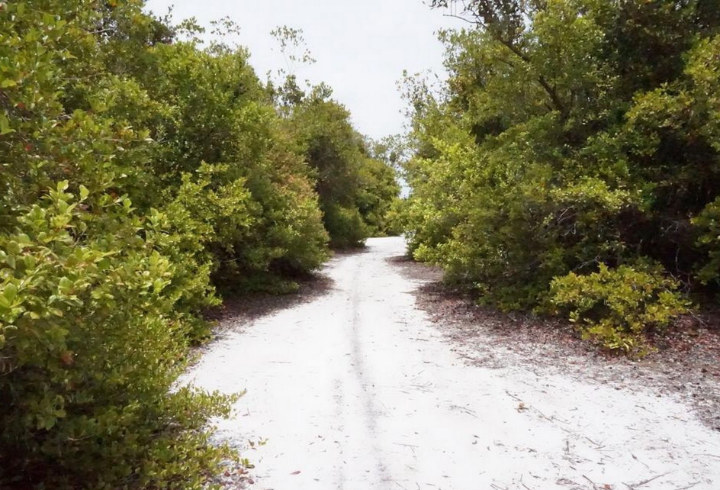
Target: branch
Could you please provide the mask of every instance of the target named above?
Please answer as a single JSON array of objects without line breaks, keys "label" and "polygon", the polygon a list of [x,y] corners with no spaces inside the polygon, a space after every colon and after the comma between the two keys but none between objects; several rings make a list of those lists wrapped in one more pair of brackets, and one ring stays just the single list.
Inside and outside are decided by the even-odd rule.
[{"label": "branch", "polygon": [[[564,104],[560,99],[554,87],[551,87],[547,80],[542,75],[538,75],[538,82],[548,95],[552,101],[554,106],[561,114],[563,118],[567,118],[567,111]],[[504,45],[513,53],[528,64],[531,64],[531,59],[514,45],[509,41],[500,37],[499,34],[492,32],[494,31],[488,30],[494,39]]]},{"label": "branch", "polygon": [[[455,14],[442,14],[446,17],[455,18],[479,27],[483,29],[491,35],[493,39],[502,44],[518,57],[526,63],[531,64],[532,60],[510,41],[502,37],[496,30],[488,28],[486,24],[478,18],[471,20]],[[564,104],[558,95],[556,89],[550,85],[543,75],[538,75],[537,81],[552,101],[554,108],[560,112],[563,119],[567,118],[568,112]]]},{"label": "branch", "polygon": [[482,24],[480,23],[463,17],[458,15],[452,14],[443,14],[443,17],[453,18],[458,19],[465,22],[474,25]]}]

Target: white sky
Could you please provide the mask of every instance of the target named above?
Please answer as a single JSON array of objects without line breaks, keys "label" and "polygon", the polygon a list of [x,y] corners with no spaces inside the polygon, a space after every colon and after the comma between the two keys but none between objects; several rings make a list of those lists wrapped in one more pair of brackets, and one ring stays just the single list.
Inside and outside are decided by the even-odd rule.
[{"label": "white sky", "polygon": [[334,89],[334,98],[347,107],[352,114],[354,124],[359,131],[375,139],[402,132],[405,119],[402,114],[404,107],[397,85],[405,68],[410,74],[431,70],[445,78],[442,62],[443,47],[434,34],[438,29],[461,26],[458,20],[443,16],[441,11],[431,9],[421,0],[147,0],[147,9],[159,14],[166,14],[168,6],[173,5],[175,21],[194,16],[205,27],[211,21],[227,16],[242,27],[238,42],[250,50],[250,60],[261,80],[266,80],[266,72],[288,67],[270,30],[283,25],[302,30],[307,47],[317,62],[309,67],[290,67],[300,81],[307,79],[314,83],[324,82]]}]

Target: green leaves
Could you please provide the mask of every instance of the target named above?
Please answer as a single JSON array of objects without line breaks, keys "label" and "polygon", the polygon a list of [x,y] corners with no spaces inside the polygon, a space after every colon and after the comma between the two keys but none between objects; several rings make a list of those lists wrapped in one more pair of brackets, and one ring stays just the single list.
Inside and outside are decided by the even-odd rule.
[{"label": "green leaves", "polygon": [[[657,289],[627,313],[637,323],[631,328],[616,319],[593,319],[597,336],[625,351],[638,343],[625,330],[644,331],[645,325],[666,323],[653,316],[669,310],[682,314],[681,293],[658,279],[669,273],[683,278],[687,291],[711,297],[720,290],[720,259],[716,202],[720,193],[720,113],[718,76],[720,72],[720,18],[701,2],[608,2],[596,0],[556,0],[530,3],[521,23],[514,15],[518,2],[468,2],[466,13],[478,22],[476,29],[443,33],[450,79],[436,96],[423,83],[410,83],[407,91],[415,112],[410,140],[416,153],[404,166],[412,192],[401,213],[414,257],[441,265],[448,279],[473,289],[481,301],[506,309],[533,308],[546,303],[554,278],[564,278],[563,291],[593,289],[599,296],[602,280],[613,284],[619,298],[635,297],[622,288],[622,281],[647,280]],[[605,265],[616,267],[607,279],[587,278],[593,284],[572,284],[571,272],[584,279]],[[635,276],[620,266],[649,260],[661,268]],[[582,324],[585,300],[597,306],[605,300],[579,295],[572,316]],[[608,301],[614,291],[602,290]],[[453,2],[433,2],[439,8]]]},{"label": "green leaves", "polygon": [[568,312],[570,321],[576,323],[585,336],[596,341],[606,348],[641,355],[645,353],[643,334],[651,327],[662,329],[666,327],[674,317],[687,313],[691,304],[678,293],[680,284],[671,278],[664,276],[661,267],[640,264],[634,267],[624,265],[612,270],[601,263],[599,271],[586,275],[569,274],[552,280],[550,294],[550,302],[562,311]]},{"label": "green leaves", "polygon": [[0,112],[0,136],[2,136],[15,132],[15,130],[10,127],[10,122],[8,118],[4,113]]},{"label": "green leaves", "polygon": [[[37,482],[49,482],[58,487],[133,480],[139,487],[179,479],[191,487],[200,485],[201,473],[215,467],[216,457],[231,455],[223,449],[211,447],[200,428],[211,415],[227,412],[224,398],[186,393],[181,395],[167,394],[182,367],[181,360],[187,347],[187,322],[176,283],[184,284],[180,273],[145,234],[130,206],[119,207],[111,198],[99,214],[89,214],[68,192],[69,182],[61,182],[40,202],[19,219],[15,233],[0,235],[0,248],[6,264],[0,264],[0,343],[5,365],[11,366],[0,378],[0,392],[8,403],[0,407],[0,415],[7,423],[0,434],[4,447],[11,447],[22,459],[6,458],[5,475],[23,471],[28,461],[43,462],[49,473],[37,473]],[[81,241],[69,236],[88,220],[94,222]],[[170,449],[161,460],[154,460],[152,454],[157,444]],[[172,472],[175,459],[198,473]],[[30,447],[35,449],[43,445],[43,456],[24,452]],[[131,470],[141,465],[156,468],[155,472]],[[16,259],[12,268],[7,265],[8,256]],[[57,227],[57,218],[61,216],[64,226]],[[71,479],[56,480],[59,473]],[[75,441],[69,448],[65,442]]]},{"label": "green leaves", "polygon": [[3,306],[7,308],[11,307],[17,295],[18,289],[14,283],[10,283],[4,286],[0,300],[0,306]]},{"label": "green leaves", "polygon": [[90,193],[90,191],[84,185],[80,185],[79,190],[80,188],[80,201],[85,201],[88,197]]},{"label": "green leaves", "polygon": [[697,275],[700,281],[705,284],[709,284],[720,285],[720,197],[714,201],[707,205],[691,222],[699,233],[696,244],[706,255],[707,259],[698,265]]},{"label": "green leaves", "polygon": [[[233,451],[210,444],[207,420],[228,412],[228,398],[172,388],[183,367],[189,344],[204,341],[211,331],[202,313],[220,303],[215,287],[230,284],[233,289],[259,287],[283,292],[297,286],[285,278],[318,268],[328,255],[321,204],[334,203],[336,227],[354,243],[366,237],[368,222],[380,229],[393,186],[392,175],[369,160],[365,145],[349,123],[349,114],[337,104],[326,101],[327,86],[313,93],[318,108],[307,119],[282,117],[248,63],[248,52],[216,43],[204,48],[200,41],[175,42],[176,32],[198,32],[191,21],[176,27],[142,13],[142,1],[93,2],[47,1],[2,3],[0,10],[0,395],[0,445],[4,449],[0,487],[13,486],[17,474],[25,485],[52,488],[201,488]],[[311,126],[310,137],[302,137],[305,122]],[[321,203],[316,188],[332,198]],[[317,163],[317,175],[308,169],[308,160]],[[310,141],[316,153],[307,152]]]},{"label": "green leaves", "polygon": [[371,233],[380,232],[391,202],[396,198],[399,191],[393,171],[382,162],[368,157],[369,149],[367,144],[352,126],[350,122],[350,114],[338,103],[330,99],[323,86],[318,86],[307,97],[298,97],[284,109],[291,114],[288,122],[289,130],[302,147],[306,161],[312,170],[311,174],[323,214],[323,224],[329,235],[331,246],[340,248],[360,246]]}]

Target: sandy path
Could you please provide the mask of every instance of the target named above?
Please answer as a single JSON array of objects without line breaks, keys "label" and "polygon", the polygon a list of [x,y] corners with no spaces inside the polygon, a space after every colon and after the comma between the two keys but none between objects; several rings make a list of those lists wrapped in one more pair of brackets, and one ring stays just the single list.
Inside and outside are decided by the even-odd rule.
[{"label": "sandy path", "polygon": [[465,365],[415,305],[412,291],[421,284],[402,276],[388,259],[404,253],[402,239],[370,239],[367,252],[335,257],[323,272],[333,280],[330,290],[312,300],[256,319],[241,332],[229,331],[213,345],[186,379],[201,387],[231,393],[247,390],[248,394],[239,401],[235,419],[219,421],[219,437],[245,449],[249,441],[266,443],[243,453],[256,464],[255,488],[281,490],[306,489],[532,489],[567,488],[720,489],[720,433],[704,427],[682,402],[658,398],[639,385],[631,391],[557,375],[541,377],[521,367],[490,369]]}]

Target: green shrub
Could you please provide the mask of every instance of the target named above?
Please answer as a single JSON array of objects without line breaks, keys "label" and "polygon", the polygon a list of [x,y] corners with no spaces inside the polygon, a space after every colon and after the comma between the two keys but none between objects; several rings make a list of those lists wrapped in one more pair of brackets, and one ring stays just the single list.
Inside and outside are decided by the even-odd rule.
[{"label": "green shrub", "polygon": [[211,416],[227,415],[229,399],[183,389],[170,391],[185,365],[187,331],[191,326],[185,313],[174,310],[180,297],[173,287],[178,268],[154,246],[127,199],[104,196],[92,210],[84,203],[88,190],[81,186],[79,199],[66,192],[69,185],[65,181],[17,220],[15,232],[0,235],[0,397],[4,401],[0,406],[0,487],[21,488],[200,488],[209,474],[218,473],[220,460],[231,455],[228,449],[210,446],[205,426]]},{"label": "green shrub", "polygon": [[689,304],[678,291],[679,283],[664,275],[661,267],[638,266],[634,267],[624,265],[611,269],[601,263],[598,272],[585,275],[570,274],[556,278],[551,282],[550,299],[556,310],[569,312],[570,321],[576,323],[586,338],[593,339],[607,349],[639,353],[643,351],[643,335],[651,328],[665,328],[675,316],[689,312]]},{"label": "green shrub", "polygon": [[696,244],[700,249],[706,252],[707,258],[698,270],[697,275],[700,281],[705,284],[713,283],[716,285],[720,283],[720,197],[706,206],[704,210],[696,217],[692,220],[693,224],[701,232]]},{"label": "green shrub", "polygon": [[324,85],[314,87],[308,95],[298,89],[293,78],[289,76],[284,87],[275,94],[283,112],[287,113],[288,132],[293,135],[298,147],[304,154],[323,214],[323,222],[330,239],[330,246],[339,248],[360,246],[368,236],[385,234],[389,224],[386,217],[400,190],[395,178],[395,172],[386,162],[370,157],[372,150],[369,143],[352,126],[349,113],[342,105],[331,99],[331,91]]},{"label": "green shrub", "polygon": [[[594,0],[555,0],[551,2],[526,2],[523,16],[508,13],[505,2],[464,2],[452,0],[430,2],[435,7],[461,10],[475,26],[442,34],[449,77],[444,86],[414,78],[407,79],[406,94],[413,116],[408,144],[412,153],[403,163],[404,177],[412,190],[402,208],[402,221],[413,257],[442,266],[446,279],[473,289],[483,302],[508,310],[536,308],[545,299],[552,280],[573,271],[588,280],[596,264],[632,264],[647,258],[686,281],[689,292],[711,293],[720,291],[720,123],[720,16],[713,2],[605,2]],[[620,348],[630,337],[631,324],[665,323],[662,318],[642,318],[658,304],[674,311],[673,299],[649,296],[631,320],[595,320],[594,333]],[[626,269],[617,269],[613,275],[634,280]],[[669,284],[660,284],[671,295],[677,294]]]},{"label": "green shrub", "polygon": [[364,221],[367,225],[369,234],[373,236],[384,236],[396,234],[397,230],[394,226],[392,212],[395,201],[400,193],[400,188],[396,180],[394,171],[389,165],[382,161],[369,158],[366,158],[360,168],[360,183],[356,203]]},{"label": "green shrub", "polygon": [[325,213],[325,226],[331,238],[330,245],[336,248],[356,247],[361,246],[368,235],[368,228],[362,218],[361,214],[356,208],[344,207],[337,205],[330,205]]}]

